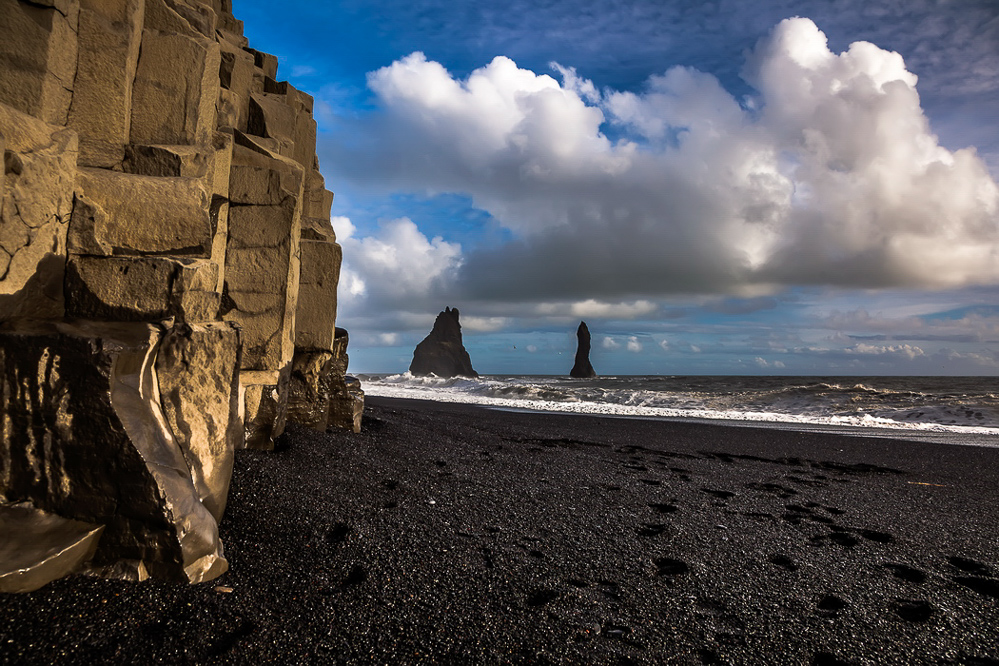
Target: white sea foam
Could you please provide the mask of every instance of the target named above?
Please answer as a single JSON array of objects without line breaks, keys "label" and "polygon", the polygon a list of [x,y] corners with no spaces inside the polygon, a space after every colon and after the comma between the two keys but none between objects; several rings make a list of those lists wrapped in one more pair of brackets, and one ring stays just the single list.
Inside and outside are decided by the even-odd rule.
[{"label": "white sea foam", "polygon": [[[975,442],[988,445],[993,437],[999,446],[999,398],[986,390],[973,390],[989,381],[971,378],[950,381],[939,378],[881,378],[862,381],[795,378],[603,377],[592,380],[574,380],[552,377],[488,376],[475,379],[461,378],[415,377],[409,373],[394,375],[371,375],[361,377],[368,395],[484,405],[497,408],[647,418],[720,420],[793,426],[824,426],[871,430],[906,431],[912,433],[949,433],[972,436]],[[932,385],[930,389],[919,389],[919,381]]]}]

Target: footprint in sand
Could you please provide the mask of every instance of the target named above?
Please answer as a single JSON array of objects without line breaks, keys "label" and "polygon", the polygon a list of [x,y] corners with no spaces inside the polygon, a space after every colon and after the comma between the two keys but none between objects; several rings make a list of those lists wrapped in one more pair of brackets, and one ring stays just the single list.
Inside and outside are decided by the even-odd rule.
[{"label": "footprint in sand", "polygon": [[327,542],[337,545],[343,543],[347,538],[352,529],[347,523],[341,522],[337,522],[330,527],[325,536]]},{"label": "footprint in sand", "polygon": [[823,615],[835,615],[840,611],[848,607],[849,603],[845,600],[835,595],[826,595],[817,603],[817,608]]},{"label": "footprint in sand", "polygon": [[890,563],[883,566],[890,570],[895,577],[910,583],[921,584],[926,581],[926,574],[922,571],[913,567],[903,564]]},{"label": "footprint in sand", "polygon": [[714,489],[706,488],[701,488],[702,492],[706,493],[715,497],[721,500],[726,501],[731,498],[736,496],[738,494],[731,491]]},{"label": "footprint in sand", "polygon": [[825,524],[832,526],[836,524],[833,519],[827,516],[813,514],[808,516],[808,519],[814,522]]},{"label": "footprint in sand", "polygon": [[526,603],[529,607],[536,608],[549,603],[557,599],[561,596],[559,591],[548,588],[540,588],[532,591],[527,597]]},{"label": "footprint in sand", "polygon": [[890,543],[894,541],[894,536],[889,533],[866,529],[858,529],[857,533],[865,539],[879,543]]},{"label": "footprint in sand", "polygon": [[930,603],[924,600],[918,600],[896,599],[891,606],[893,612],[901,618],[910,622],[926,622],[932,616],[934,609]]},{"label": "footprint in sand", "polygon": [[784,478],[793,483],[800,485],[814,487],[822,487],[826,485],[825,480],[806,479],[795,475],[785,475]]},{"label": "footprint in sand", "polygon": [[991,568],[985,564],[975,560],[958,556],[952,556],[947,558],[949,563],[954,567],[966,573],[981,576],[992,576]]},{"label": "footprint in sand", "polygon": [[653,537],[661,534],[666,530],[666,525],[662,524],[644,523],[637,531],[638,536],[645,537]]},{"label": "footprint in sand", "polygon": [[653,560],[656,567],[658,576],[675,576],[685,574],[689,572],[689,565],[681,560],[667,557],[660,557]]},{"label": "footprint in sand", "polygon": [[368,577],[367,571],[361,565],[354,565],[343,581],[343,587],[352,587],[360,584],[366,581]]},{"label": "footprint in sand", "polygon": [[774,554],[768,557],[769,562],[786,570],[791,572],[795,571],[800,567],[789,556],[782,554]]},{"label": "footprint in sand", "polygon": [[746,484],[745,487],[749,489],[773,494],[778,497],[786,499],[787,498],[797,494],[796,490],[774,483],[757,483],[755,482]]},{"label": "footprint in sand", "polygon": [[969,576],[959,576],[952,579],[957,583],[966,587],[982,595],[994,598],[999,600],[999,580],[989,578]]},{"label": "footprint in sand", "polygon": [[813,656],[812,663],[811,661],[812,666],[851,666],[852,662],[845,661],[828,652],[816,652]]},{"label": "footprint in sand", "polygon": [[208,648],[208,655],[212,657],[219,657],[227,653],[238,644],[240,640],[249,636],[255,632],[258,628],[257,624],[251,620],[245,618],[241,618],[241,622],[236,629],[221,636]]},{"label": "footprint in sand", "polygon": [[780,517],[784,520],[794,525],[800,525],[805,518],[810,514],[809,510],[797,505],[791,504],[785,505],[785,513]]},{"label": "footprint in sand", "polygon": [[811,541],[816,543],[831,542],[848,549],[851,549],[859,544],[859,539],[846,531],[833,531],[828,534],[812,537]]}]

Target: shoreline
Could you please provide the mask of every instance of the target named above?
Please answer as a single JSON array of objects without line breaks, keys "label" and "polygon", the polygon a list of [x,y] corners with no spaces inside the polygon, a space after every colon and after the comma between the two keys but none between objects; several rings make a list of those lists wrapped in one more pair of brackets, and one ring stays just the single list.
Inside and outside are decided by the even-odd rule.
[{"label": "shoreline", "polygon": [[[792,421],[744,420],[719,418],[641,415],[609,414],[593,412],[572,412],[499,406],[476,403],[455,403],[448,404],[460,404],[498,411],[525,414],[567,414],[585,417],[596,417],[618,419],[659,421],[673,423],[688,423],[706,425],[719,425],[727,427],[765,429],[844,436],[930,443],[952,446],[965,446],[991,448],[999,448],[999,434],[977,432],[937,431],[929,429],[913,429],[870,426],[825,424]],[[437,403],[433,400],[413,399],[418,402]],[[400,398],[383,397],[390,400],[404,400]]]},{"label": "shoreline", "polygon": [[[949,378],[919,377],[791,377],[796,383],[787,384],[787,377],[676,377],[640,376],[632,378],[601,377],[590,380],[574,380],[556,376],[486,375],[472,381],[467,378],[438,379],[414,378],[415,384],[376,381],[384,375],[371,375],[365,391],[371,396],[473,405],[516,412],[564,413],[683,422],[719,423],[755,427],[933,442],[941,444],[999,447],[999,413],[994,398],[980,377]],[[789,404],[783,401],[787,395],[793,396]],[[460,388],[450,388],[455,380]]]},{"label": "shoreline", "polygon": [[998,450],[739,426],[558,414],[521,414],[459,404],[370,397],[362,434],[290,430],[275,453],[239,451],[222,534],[231,571],[209,584],[190,586],[68,578],[26,595],[0,595],[0,663],[263,663],[735,663],[999,663],[999,525]]}]

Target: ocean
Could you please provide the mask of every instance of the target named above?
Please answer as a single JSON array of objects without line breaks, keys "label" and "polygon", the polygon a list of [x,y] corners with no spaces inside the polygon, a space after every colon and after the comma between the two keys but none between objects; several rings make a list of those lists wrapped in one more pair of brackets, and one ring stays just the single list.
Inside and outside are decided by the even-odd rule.
[{"label": "ocean", "polygon": [[809,431],[830,431],[842,434],[911,439],[944,443],[999,447],[999,379],[992,377],[797,377],[775,376],[610,376],[586,379],[550,376],[487,375],[476,379],[460,378],[415,377],[408,373],[391,375],[377,374],[359,375],[367,395],[476,404],[499,409],[573,413],[619,417],[692,420]]}]

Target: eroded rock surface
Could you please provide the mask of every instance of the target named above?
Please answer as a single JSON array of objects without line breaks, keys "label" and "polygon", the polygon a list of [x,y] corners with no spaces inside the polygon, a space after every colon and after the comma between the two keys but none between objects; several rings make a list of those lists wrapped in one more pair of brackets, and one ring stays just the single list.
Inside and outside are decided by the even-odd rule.
[{"label": "eroded rock surface", "polygon": [[346,330],[337,327],[331,351],[312,351],[300,348],[296,350],[289,381],[288,419],[316,430],[325,430],[331,427],[360,432],[364,403],[364,394],[358,379],[346,375],[349,358],[346,352],[348,339]]},{"label": "eroded rock surface", "polygon": [[243,444],[243,425],[239,401],[239,375],[241,347],[238,328],[230,324],[209,322],[201,324],[178,323],[164,334],[156,359],[156,373],[164,415],[187,462],[199,499],[217,520],[221,520],[225,508],[233,465],[234,451]]},{"label": "eroded rock surface", "polygon": [[412,375],[435,375],[439,377],[453,377],[458,376],[477,377],[478,373],[473,369],[469,355],[463,346],[458,309],[447,308],[437,316],[432,332],[416,347],[410,369]]},{"label": "eroded rock surface", "polygon": [[2,502],[30,501],[34,507],[67,518],[105,526],[93,560],[94,567],[117,566],[142,579],[147,573],[163,578],[195,582],[210,579],[227,570],[215,519],[200,499],[185,458],[164,414],[158,389],[156,359],[165,331],[160,325],[137,323],[54,322],[6,324],[0,332],[0,406],[4,418],[0,423],[0,459],[4,460]]}]

